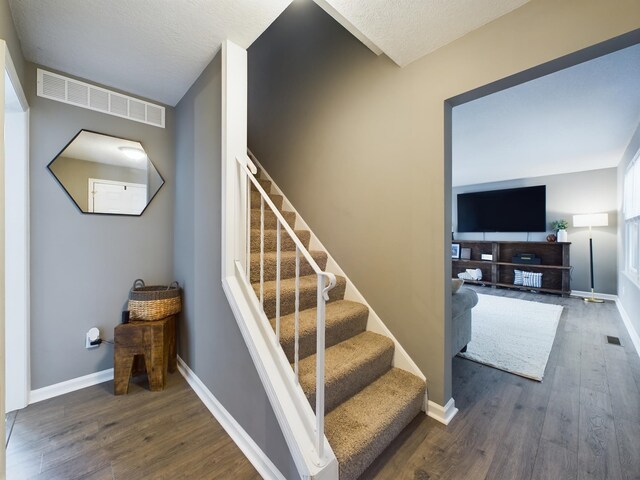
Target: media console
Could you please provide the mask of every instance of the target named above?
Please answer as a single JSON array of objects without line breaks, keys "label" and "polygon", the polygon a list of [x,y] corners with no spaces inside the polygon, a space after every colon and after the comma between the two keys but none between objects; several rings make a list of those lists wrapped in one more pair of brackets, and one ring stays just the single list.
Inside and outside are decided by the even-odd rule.
[{"label": "media console", "polygon": [[[571,268],[570,263],[570,242],[533,242],[485,241],[461,241],[455,240],[451,243],[460,244],[461,248],[471,248],[471,255],[469,260],[459,259],[452,259],[452,277],[470,268],[481,269],[483,278],[479,281],[464,280],[466,283],[499,287],[538,291],[542,292],[560,294],[565,297],[569,296],[571,292],[570,281]],[[514,285],[514,273],[515,269],[533,272],[542,273],[542,284],[540,288],[518,285]],[[514,256],[525,253],[532,253],[541,259],[541,264],[524,264],[511,262]],[[492,254],[492,260],[481,260],[483,254]]]}]

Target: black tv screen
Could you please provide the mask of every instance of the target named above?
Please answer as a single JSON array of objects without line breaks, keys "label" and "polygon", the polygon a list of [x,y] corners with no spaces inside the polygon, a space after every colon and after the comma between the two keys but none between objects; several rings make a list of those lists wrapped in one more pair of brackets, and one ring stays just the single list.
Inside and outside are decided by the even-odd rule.
[{"label": "black tv screen", "polygon": [[546,186],[539,186],[458,194],[457,199],[457,232],[542,232],[546,231]]}]

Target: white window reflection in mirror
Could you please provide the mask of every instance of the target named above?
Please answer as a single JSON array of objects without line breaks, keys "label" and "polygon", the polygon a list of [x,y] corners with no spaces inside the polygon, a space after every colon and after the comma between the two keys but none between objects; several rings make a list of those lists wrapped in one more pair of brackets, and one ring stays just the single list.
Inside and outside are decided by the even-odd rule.
[{"label": "white window reflection in mirror", "polygon": [[154,166],[140,142],[120,138],[88,131],[83,129],[48,166],[49,169],[82,213],[90,213],[120,215],[141,215],[155,195],[165,182]]}]

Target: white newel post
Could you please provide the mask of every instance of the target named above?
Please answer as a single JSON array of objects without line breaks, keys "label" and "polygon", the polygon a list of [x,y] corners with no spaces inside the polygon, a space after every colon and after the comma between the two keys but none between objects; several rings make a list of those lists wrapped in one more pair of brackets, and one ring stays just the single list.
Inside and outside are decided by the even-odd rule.
[{"label": "white newel post", "polygon": [[241,172],[235,157],[246,156],[247,148],[247,51],[227,39],[222,46],[222,224],[222,277],[235,276],[235,261],[240,261],[246,270],[247,242],[246,230],[248,220],[247,209],[248,194],[246,177]]}]

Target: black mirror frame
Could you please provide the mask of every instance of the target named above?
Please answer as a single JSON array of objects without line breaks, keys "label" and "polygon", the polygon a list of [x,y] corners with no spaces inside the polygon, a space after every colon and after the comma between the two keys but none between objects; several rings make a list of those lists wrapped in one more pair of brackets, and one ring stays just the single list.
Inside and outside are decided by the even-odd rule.
[{"label": "black mirror frame", "polygon": [[138,217],[142,216],[166,182],[164,178],[154,163],[149,159],[148,159],[160,177],[162,182],[156,191],[147,203],[144,209],[138,214],[107,213],[97,212],[84,212],[69,192],[64,185],[51,169],[52,165],[60,156],[75,140],[82,132],[85,132],[123,140],[135,142],[139,143],[144,148],[141,141],[129,139],[114,135],[106,134],[86,129],[81,129],[55,156],[53,160],[48,163],[46,168],[76,207],[82,214],[87,215],[113,216],[120,217]]}]

